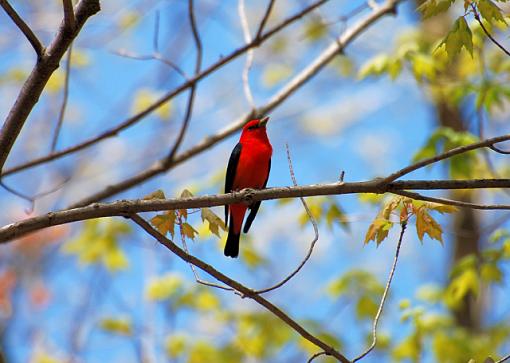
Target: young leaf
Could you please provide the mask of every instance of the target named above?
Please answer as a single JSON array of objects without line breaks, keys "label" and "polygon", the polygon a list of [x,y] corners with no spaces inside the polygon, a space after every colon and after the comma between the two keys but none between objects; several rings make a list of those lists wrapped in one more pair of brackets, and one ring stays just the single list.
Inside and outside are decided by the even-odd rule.
[{"label": "young leaf", "polygon": [[438,46],[438,47],[445,46],[449,59],[452,60],[464,47],[473,57],[473,47],[472,34],[470,29],[464,17],[460,16],[455,22],[452,29]]},{"label": "young leaf", "polygon": [[185,222],[181,224],[181,232],[188,238],[194,240],[194,239],[198,233],[189,223]]},{"label": "young leaf", "polygon": [[432,218],[425,207],[420,207],[416,213],[416,228],[418,236],[421,242],[423,242],[423,238],[425,234],[428,234],[430,238],[438,240],[443,245],[442,236],[442,229],[440,225]]},{"label": "young leaf", "polygon": [[203,222],[207,221],[209,226],[209,230],[214,234],[220,238],[219,229],[220,228],[224,231],[228,230],[227,229],[225,224],[223,220],[210,209],[208,208],[203,208],[201,211],[201,217]]},{"label": "young leaf", "polygon": [[142,199],[145,200],[153,200],[162,199],[166,199],[165,195],[163,190],[159,189],[147,195]]},{"label": "young leaf", "polygon": [[422,14],[424,19],[437,15],[448,10],[455,0],[428,0],[418,7],[418,9]]},{"label": "young leaf", "polygon": [[506,21],[500,8],[490,0],[482,0],[478,2],[477,7],[481,16],[490,23],[492,20],[505,23],[506,25]]},{"label": "young leaf", "polygon": [[150,222],[162,235],[166,235],[169,232],[173,239],[174,233],[174,229],[176,218],[175,211],[168,211],[164,213],[157,215],[150,220]]}]

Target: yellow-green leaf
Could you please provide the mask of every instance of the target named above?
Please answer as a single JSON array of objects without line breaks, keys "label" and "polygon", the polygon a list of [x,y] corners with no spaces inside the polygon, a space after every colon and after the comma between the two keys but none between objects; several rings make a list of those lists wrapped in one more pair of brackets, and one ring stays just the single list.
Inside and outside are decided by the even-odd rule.
[{"label": "yellow-green leaf", "polygon": [[150,280],[146,288],[145,296],[148,300],[153,301],[160,301],[168,299],[174,295],[183,286],[182,278],[178,275],[174,273],[168,273],[160,277]]},{"label": "yellow-green leaf", "polygon": [[460,16],[455,22],[452,29],[443,40],[438,47],[440,47],[444,45],[449,58],[451,60],[460,52],[462,48],[466,49],[473,56],[473,49],[472,34],[470,29],[464,17]]},{"label": "yellow-green leaf", "polygon": [[104,330],[111,333],[128,336],[132,335],[132,329],[131,320],[127,318],[105,318],[100,321],[100,327]]}]

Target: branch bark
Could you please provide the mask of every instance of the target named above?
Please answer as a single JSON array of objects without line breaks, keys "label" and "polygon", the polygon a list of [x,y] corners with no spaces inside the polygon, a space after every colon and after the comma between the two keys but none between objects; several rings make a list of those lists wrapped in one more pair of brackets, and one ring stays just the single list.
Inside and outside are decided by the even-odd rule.
[{"label": "branch bark", "polygon": [[53,73],[59,66],[60,61],[66,51],[83,26],[87,19],[96,13],[100,10],[99,0],[81,0],[76,7],[76,27],[71,31],[69,31],[64,20],[62,23],[57,34],[52,42],[46,50],[42,53],[28,78],[25,82],[18,96],[5,121],[0,134],[0,173],[2,169],[15,141],[22,129],[28,117],[43,91],[46,84]]},{"label": "branch bark", "polygon": [[381,184],[381,178],[369,181],[345,183],[319,184],[295,187],[288,187],[270,188],[262,190],[245,189],[241,191],[227,194],[209,195],[187,198],[180,198],[161,200],[122,200],[110,203],[95,203],[88,206],[52,212],[7,225],[0,229],[0,243],[4,243],[32,232],[52,226],[90,219],[115,216],[128,216],[134,213],[168,210],[200,208],[218,206],[236,203],[245,203],[250,204],[255,201],[286,198],[291,198],[326,195],[337,195],[359,193],[374,193],[381,194],[404,190],[439,190],[493,188],[510,188],[510,179],[444,180],[420,180],[398,181]]}]

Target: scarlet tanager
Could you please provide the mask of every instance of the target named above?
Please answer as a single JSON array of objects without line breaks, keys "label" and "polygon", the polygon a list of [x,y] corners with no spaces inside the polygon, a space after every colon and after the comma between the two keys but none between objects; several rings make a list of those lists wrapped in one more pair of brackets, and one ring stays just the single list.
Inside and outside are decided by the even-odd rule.
[{"label": "scarlet tanager", "polygon": [[[271,164],[272,147],[266,133],[266,125],[270,118],[266,116],[260,119],[255,119],[248,122],[243,128],[240,140],[233,150],[230,157],[226,173],[225,188],[225,193],[228,193],[246,188],[261,189],[266,187],[269,175]],[[241,229],[246,211],[249,207],[250,212],[244,225],[243,233],[247,233],[259,209],[261,202],[259,201],[253,203],[249,206],[243,203],[234,204],[225,206],[225,222],[227,226],[230,214],[230,222],[228,235],[224,251],[225,256],[237,257],[239,253],[239,242]]]}]

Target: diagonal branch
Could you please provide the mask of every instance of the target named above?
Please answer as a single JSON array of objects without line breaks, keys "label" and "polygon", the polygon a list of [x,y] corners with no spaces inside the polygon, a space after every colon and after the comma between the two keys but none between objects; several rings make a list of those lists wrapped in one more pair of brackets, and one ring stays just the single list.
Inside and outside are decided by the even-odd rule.
[{"label": "diagonal branch", "polygon": [[[163,163],[163,165],[171,163],[174,159],[175,155],[183,140],[191,119],[196,91],[197,83],[194,83],[191,87],[183,123],[177,138],[172,148]],[[193,0],[188,0],[188,14],[196,49],[195,76],[197,76],[200,72],[203,51],[202,44],[196,23],[193,5]]]},{"label": "diagonal branch", "polygon": [[181,198],[161,200],[122,200],[110,203],[96,203],[82,207],[52,212],[7,225],[0,228],[0,243],[4,243],[32,232],[52,226],[90,219],[117,216],[124,216],[135,213],[168,210],[203,208],[238,203],[250,204],[256,201],[326,195],[336,195],[360,193],[370,193],[383,194],[388,192],[393,193],[404,190],[433,190],[456,189],[493,188],[510,188],[510,179],[446,180],[421,180],[397,181],[382,185],[379,178],[371,181],[344,183],[319,184],[294,187],[282,187],[259,190],[245,189],[241,191],[227,194],[209,195],[187,198]]},{"label": "diagonal branch", "polygon": [[432,197],[423,195],[415,192],[405,191],[394,191],[393,194],[401,195],[417,200],[421,200],[440,204],[449,205],[465,208],[481,210],[510,210],[510,205],[485,205],[466,202],[454,200],[443,198]]},{"label": "diagonal branch", "polygon": [[397,4],[403,0],[388,0],[371,13],[343,33],[339,38],[334,41],[316,58],[304,69],[293,78],[264,105],[254,112],[250,112],[244,115],[215,135],[208,137],[189,149],[175,156],[172,162],[168,163],[166,158],[160,159],[150,167],[133,176],[113,185],[108,186],[102,190],[91,195],[75,203],[70,207],[80,207],[110,197],[135,186],[155,176],[165,172],[186,160],[208,149],[239,130],[255,114],[266,114],[281,104],[311,79],[349,44],[378,20],[388,14],[394,14]]},{"label": "diagonal branch", "polygon": [[66,61],[65,74],[64,84],[63,95],[62,103],[60,108],[56,126],[53,137],[51,145],[51,152],[54,152],[56,148],[60,132],[63,122],[67,106],[68,99],[69,93],[69,83],[71,67],[72,51],[72,43],[69,47]]},{"label": "diagonal branch", "polygon": [[[100,10],[99,0],[81,0],[76,7],[76,27],[69,33],[63,21],[52,42],[40,57],[28,78],[23,85],[21,90],[14,104],[10,110],[0,133],[0,173],[6,160],[12,148],[28,117],[43,91],[50,77],[58,67],[61,59],[66,51],[85,23],[89,18]],[[2,4],[6,4],[5,0],[0,0]]]},{"label": "diagonal branch", "polygon": [[75,19],[73,7],[72,2],[72,0],[62,0],[63,4],[64,18],[64,22],[68,29],[72,31],[74,29],[75,25]]},{"label": "diagonal branch", "polygon": [[0,5],[11,19],[22,32],[30,43],[34,49],[38,57],[41,58],[44,52],[44,48],[39,40],[32,30],[24,21],[18,14],[13,7],[9,4],[8,0],[0,0]]},{"label": "diagonal branch", "polygon": [[401,230],[399,238],[397,245],[394,259],[388,278],[378,309],[373,322],[372,333],[372,342],[370,346],[359,356],[352,360],[353,363],[362,359],[372,351],[376,345],[377,341],[377,329],[378,323],[382,313],[384,306],[391,284],[396,268],[399,256],[401,246],[403,238],[407,225],[407,221],[401,221]]},{"label": "diagonal branch", "polygon": [[416,163],[399,170],[389,175],[388,177],[381,179],[381,183],[386,183],[394,181],[409,173],[442,160],[444,160],[463,153],[474,150],[486,147],[489,147],[497,143],[510,140],[510,134],[488,139],[475,143],[465,146],[454,148],[448,151],[438,155],[428,158]]},{"label": "diagonal branch", "polygon": [[159,242],[184,261],[192,264],[210,275],[220,281],[243,294],[243,296],[253,300],[268,310],[298,333],[305,339],[309,341],[324,350],[327,354],[336,358],[343,363],[351,363],[348,359],[332,347],[313,335],[279,308],[266,299],[257,294],[252,290],[225,275],[210,265],[195,257],[188,254],[171,241],[162,235],[143,219],[139,216],[135,214],[129,216],[133,221]]},{"label": "diagonal branch", "polygon": [[162,105],[222,67],[254,47],[260,46],[264,42],[269,39],[275,34],[286,28],[312,11],[330,0],[319,0],[286,19],[250,43],[239,48],[210,66],[165,95],[153,104],[144,110],[120,123],[116,126],[92,138],[61,151],[44,156],[6,170],[0,173],[1,176],[6,176],[62,157],[82,150],[108,138],[115,136],[120,132],[138,122],[157,109]]},{"label": "diagonal branch", "polygon": [[259,39],[269,18],[273,7],[275,2],[275,0],[269,0],[269,3],[266,9],[263,17],[260,23],[254,39]]}]

